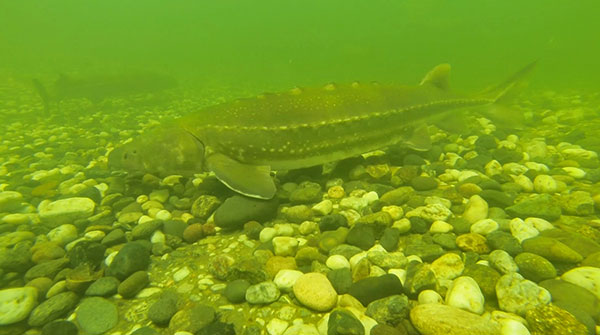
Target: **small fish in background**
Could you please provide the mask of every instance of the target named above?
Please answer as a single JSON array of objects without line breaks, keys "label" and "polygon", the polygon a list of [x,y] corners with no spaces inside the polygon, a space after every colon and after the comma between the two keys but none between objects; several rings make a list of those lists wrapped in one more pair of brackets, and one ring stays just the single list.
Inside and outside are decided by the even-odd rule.
[{"label": "small fish in background", "polygon": [[61,74],[57,80],[49,86],[45,86],[40,80],[36,79],[31,80],[35,89],[42,100],[45,111],[48,113],[53,104],[59,107],[61,102],[70,99],[86,99],[96,104],[106,99],[132,96],[137,94],[154,93],[177,87],[177,81],[172,77],[160,73],[130,73],[105,75],[85,76],[69,76]]},{"label": "small fish in background", "polygon": [[[478,107],[482,108],[495,106],[502,103],[518,89],[526,76],[534,68],[535,62],[528,65],[501,84],[480,94],[468,96],[453,92],[449,87],[450,65],[444,64],[438,65],[425,76],[418,86],[351,83],[347,85],[329,84],[320,88],[296,88],[286,92],[273,93],[233,101],[208,107],[156,128],[113,150],[108,157],[109,168],[160,174],[179,174],[188,175],[205,171],[213,172],[220,181],[234,191],[249,197],[269,199],[275,195],[276,187],[270,171],[298,169],[341,160],[400,143],[417,150],[428,150],[431,145],[426,125],[455,117],[460,119],[460,114],[450,112]],[[518,114],[502,117],[516,124],[521,122]]]}]

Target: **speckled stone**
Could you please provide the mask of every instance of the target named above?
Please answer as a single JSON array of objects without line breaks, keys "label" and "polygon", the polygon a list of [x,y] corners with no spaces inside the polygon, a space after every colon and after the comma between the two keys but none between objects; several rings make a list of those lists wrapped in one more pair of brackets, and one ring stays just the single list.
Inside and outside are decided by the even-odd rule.
[{"label": "speckled stone", "polygon": [[557,276],[557,272],[553,264],[543,257],[532,253],[525,252],[516,256],[514,260],[517,265],[519,269],[519,273],[523,275],[527,279],[531,280],[537,283],[543,280],[551,279]]},{"label": "speckled stone", "polygon": [[433,303],[418,305],[410,311],[410,320],[417,330],[423,335],[437,335],[441,334],[454,335],[496,335],[500,334],[500,325],[487,318],[468,312],[458,308],[441,304]]},{"label": "speckled stone", "polygon": [[331,310],[337,304],[337,293],[326,276],[320,273],[307,273],[297,279],[293,287],[293,291],[295,296],[303,305],[319,312],[323,312]]},{"label": "speckled stone", "polygon": [[565,310],[553,305],[543,305],[529,310],[525,315],[531,335],[561,334],[588,335],[588,329],[571,314]]}]

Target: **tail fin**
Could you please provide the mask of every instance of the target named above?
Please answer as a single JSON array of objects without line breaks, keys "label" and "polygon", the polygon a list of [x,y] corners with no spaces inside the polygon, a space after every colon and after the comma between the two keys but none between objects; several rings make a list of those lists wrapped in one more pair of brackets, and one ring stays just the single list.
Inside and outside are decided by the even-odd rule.
[{"label": "tail fin", "polygon": [[509,102],[516,97],[521,90],[526,86],[526,79],[536,65],[537,64],[537,60],[530,63],[517,72],[515,73],[502,83],[483,92],[482,91],[482,95],[492,98],[495,102],[500,104]]},{"label": "tail fin", "polygon": [[42,99],[44,107],[46,114],[49,114],[50,110],[50,99],[47,91],[45,87],[39,80],[34,78],[33,80],[32,78],[32,83],[41,99]]},{"label": "tail fin", "polygon": [[481,96],[486,97],[494,101],[494,103],[486,107],[482,112],[484,116],[490,119],[497,125],[514,129],[522,129],[525,123],[525,118],[522,111],[516,108],[512,108],[508,106],[527,85],[526,79],[537,63],[535,60],[527,65],[500,84],[481,93]]}]

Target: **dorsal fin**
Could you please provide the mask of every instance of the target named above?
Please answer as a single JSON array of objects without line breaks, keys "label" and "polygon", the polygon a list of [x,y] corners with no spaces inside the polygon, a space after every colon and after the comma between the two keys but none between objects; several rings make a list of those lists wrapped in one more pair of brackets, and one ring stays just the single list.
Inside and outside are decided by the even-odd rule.
[{"label": "dorsal fin", "polygon": [[428,72],[422,80],[420,85],[430,84],[439,88],[443,90],[449,90],[449,78],[451,66],[445,63],[438,65]]}]

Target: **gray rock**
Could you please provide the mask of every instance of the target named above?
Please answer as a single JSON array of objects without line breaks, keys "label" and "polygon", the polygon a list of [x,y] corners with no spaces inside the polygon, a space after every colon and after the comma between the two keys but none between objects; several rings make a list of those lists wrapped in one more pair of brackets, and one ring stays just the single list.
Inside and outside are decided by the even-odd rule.
[{"label": "gray rock", "polygon": [[489,299],[495,297],[496,291],[496,286],[499,279],[501,277],[499,273],[491,267],[479,264],[473,264],[466,267],[462,275],[464,276],[468,276],[474,279],[477,283],[485,297]]},{"label": "gray rock", "polygon": [[496,293],[500,308],[504,311],[518,314],[522,316],[529,310],[549,303],[551,299],[550,293],[545,289],[537,285],[533,282],[525,279],[519,273],[511,273],[502,276],[498,281],[496,285]]},{"label": "gray rock", "polygon": [[365,334],[365,330],[362,324],[351,312],[341,309],[336,309],[330,314],[327,326],[327,334],[342,334],[363,335]]},{"label": "gray rock", "polygon": [[242,279],[238,279],[228,283],[224,291],[223,290],[223,294],[227,299],[227,300],[233,303],[241,303],[245,301],[245,295],[247,290],[251,284],[246,280]]},{"label": "gray rock", "polygon": [[118,314],[117,307],[112,302],[100,297],[90,297],[92,298],[87,298],[82,301],[77,310],[77,320],[81,329],[87,333],[94,335],[102,334],[111,329],[118,323]]},{"label": "gray rock", "polygon": [[31,260],[31,254],[30,250],[32,243],[27,241],[23,241],[18,243],[11,249],[0,248],[0,270],[8,272],[13,272],[22,273],[27,271],[32,265]]},{"label": "gray rock", "polygon": [[148,318],[154,323],[160,326],[167,325],[173,316],[177,311],[177,301],[173,299],[166,297],[162,297],[151,305],[148,311]]},{"label": "gray rock", "polygon": [[117,228],[117,229],[110,231],[103,239],[101,243],[106,246],[108,247],[123,243],[127,241],[125,234],[122,230]]},{"label": "gray rock", "polygon": [[436,189],[438,185],[438,183],[436,179],[432,177],[422,176],[417,176],[413,178],[412,178],[410,182],[411,185],[415,190],[420,191],[426,191]]},{"label": "gray rock", "polygon": [[540,286],[548,290],[552,296],[552,303],[568,310],[572,309],[568,307],[574,306],[588,314],[596,320],[600,322],[600,300],[590,291],[580,286],[562,280],[550,279],[539,283]]},{"label": "gray rock", "polygon": [[173,333],[176,331],[186,331],[192,333],[197,333],[197,332],[211,323],[215,320],[215,311],[211,307],[203,305],[196,305],[192,307],[178,311],[171,319],[169,324],[169,328]]},{"label": "gray rock", "polygon": [[118,279],[110,276],[106,276],[98,279],[89,286],[86,291],[84,295],[91,296],[110,296],[116,294],[118,287],[120,283]]},{"label": "gray rock", "polygon": [[74,309],[80,299],[74,292],[63,292],[49,298],[33,309],[29,317],[28,322],[31,327],[39,327],[59,318],[64,316],[69,312]]},{"label": "gray rock", "polygon": [[407,202],[414,193],[414,189],[409,186],[404,186],[388,192],[387,192],[380,197],[381,202],[387,204],[392,205],[396,205],[400,206]]},{"label": "gray rock", "polygon": [[403,294],[403,287],[398,277],[392,274],[386,274],[381,276],[362,279],[352,284],[352,285],[349,289],[348,293],[353,296],[363,304],[363,306],[366,306],[373,301],[394,295]]},{"label": "gray rock", "polygon": [[107,275],[116,277],[120,280],[123,280],[136,271],[145,270],[150,262],[150,254],[149,250],[139,243],[135,242],[129,242],[117,254],[110,265],[107,270]]},{"label": "gray rock", "polygon": [[374,319],[381,324],[399,324],[402,320],[407,318],[410,309],[408,296],[402,294],[400,295],[395,295],[374,301],[369,304],[365,313],[368,316]]},{"label": "gray rock", "polygon": [[518,217],[524,219],[528,217],[535,217],[542,218],[549,221],[554,221],[560,218],[561,214],[562,214],[560,204],[548,194],[541,194],[524,200],[512,206],[506,208],[507,213],[513,217]]},{"label": "gray rock", "polygon": [[14,288],[9,288],[0,290],[0,326],[2,326],[16,323],[26,319],[31,311],[37,305],[38,292],[34,287],[16,287]]},{"label": "gray rock", "polygon": [[95,202],[91,199],[83,197],[74,197],[72,198],[62,199],[51,202],[46,201],[42,201],[38,207],[38,210],[41,221],[48,227],[54,228],[60,225],[74,222],[75,220],[88,218],[93,215],[95,208]]},{"label": "gray rock", "polygon": [[513,236],[509,233],[502,231],[498,230],[493,232],[492,232],[486,236],[487,243],[491,249],[498,250],[502,250],[506,252],[512,256],[516,256],[518,254],[522,252],[522,247],[518,240]]},{"label": "gray rock", "polygon": [[594,201],[589,192],[581,191],[575,191],[571,193],[562,196],[560,201],[562,209],[568,214],[570,215],[585,216],[594,214]]},{"label": "gray rock", "polygon": [[43,277],[53,278],[57,273],[69,265],[70,261],[66,258],[61,258],[55,260],[47,261],[36,265],[29,269],[25,274],[25,280],[28,281],[32,280],[36,278]]},{"label": "gray rock", "polygon": [[253,285],[249,286],[246,291],[245,298],[248,303],[253,304],[268,304],[273,302],[277,300],[280,295],[280,291],[274,283],[270,281],[266,281]]},{"label": "gray rock", "polygon": [[45,325],[42,329],[42,335],[78,335],[78,330],[74,323],[64,320],[57,320],[49,323]]},{"label": "gray rock", "polygon": [[583,260],[583,257],[565,244],[553,238],[541,236],[523,240],[522,246],[524,251],[536,254],[545,258],[553,262],[577,263]]},{"label": "gray rock", "polygon": [[514,260],[519,268],[519,273],[524,277],[537,283],[543,280],[551,279],[557,276],[557,272],[553,264],[543,257],[532,253],[525,252],[516,256]]},{"label": "gray rock", "polygon": [[131,236],[132,240],[143,239],[149,239],[154,232],[162,227],[164,221],[158,220],[153,220],[139,224],[132,229]]},{"label": "gray rock", "polygon": [[407,246],[404,252],[407,256],[411,255],[415,255],[420,257],[424,262],[431,262],[439,257],[444,254],[444,250],[440,245],[436,244],[414,243]]},{"label": "gray rock", "polygon": [[201,219],[206,219],[221,205],[221,201],[217,197],[209,195],[201,195],[192,203],[191,211],[192,215]]},{"label": "gray rock", "polygon": [[263,222],[271,219],[276,215],[278,204],[277,199],[267,200],[260,200],[236,195],[229,198],[215,211],[214,216],[215,224],[223,229],[230,230],[240,229],[247,221],[256,221]]},{"label": "gray rock", "polygon": [[149,279],[148,275],[146,271],[137,271],[124,280],[118,287],[118,293],[124,298],[132,298],[149,283]]},{"label": "gray rock", "polygon": [[321,200],[321,186],[316,183],[308,181],[303,182],[301,184],[291,192],[289,199],[291,203],[297,204],[312,203],[317,202]]}]

